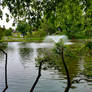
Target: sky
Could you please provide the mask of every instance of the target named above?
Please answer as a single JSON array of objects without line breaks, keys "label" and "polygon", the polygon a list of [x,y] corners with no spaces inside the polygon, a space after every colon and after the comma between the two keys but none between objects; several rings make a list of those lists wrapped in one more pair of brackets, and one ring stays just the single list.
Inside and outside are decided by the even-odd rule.
[{"label": "sky", "polygon": [[16,28],[14,27],[12,27],[13,20],[14,19],[9,17],[10,21],[9,19],[9,22],[6,22],[6,13],[9,14],[10,14],[10,13],[7,7],[6,6],[3,10],[2,7],[0,7],[3,11],[3,19],[1,20],[0,18],[0,25],[1,27],[5,26],[6,29],[10,28],[10,27],[14,29]]}]

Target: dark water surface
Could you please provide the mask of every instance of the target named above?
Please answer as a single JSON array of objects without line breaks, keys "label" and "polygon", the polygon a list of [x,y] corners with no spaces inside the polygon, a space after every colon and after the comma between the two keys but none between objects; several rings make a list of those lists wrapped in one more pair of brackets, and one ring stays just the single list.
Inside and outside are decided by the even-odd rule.
[{"label": "dark water surface", "polygon": [[[6,92],[29,92],[29,91],[37,76],[38,69],[35,66],[35,57],[37,57],[37,48],[48,48],[53,46],[53,45],[45,43],[30,43],[14,42],[9,42],[7,47],[6,50],[8,54],[8,85],[9,87]],[[66,88],[66,82],[65,77],[66,77],[62,72],[58,72],[58,71],[53,69],[49,69],[47,70],[42,70],[42,75],[34,91],[35,92],[64,92],[65,86]],[[70,92],[92,92],[92,82],[88,82],[83,80],[79,83],[74,83],[72,89],[71,87]],[[4,64],[5,64],[4,60],[4,56],[1,52],[0,54],[0,92],[4,89],[5,86],[4,81]],[[80,65],[80,63],[77,63],[77,66],[83,68],[82,63],[82,61]],[[79,75],[75,77],[78,78],[79,78],[83,76],[84,75]],[[76,70],[77,72],[80,70]]]}]

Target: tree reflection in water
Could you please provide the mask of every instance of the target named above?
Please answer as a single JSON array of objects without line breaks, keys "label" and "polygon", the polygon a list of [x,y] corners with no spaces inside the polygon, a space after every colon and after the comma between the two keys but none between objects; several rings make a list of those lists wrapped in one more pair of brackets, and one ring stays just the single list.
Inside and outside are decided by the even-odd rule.
[{"label": "tree reflection in water", "polygon": [[[44,62],[44,65],[42,65],[46,67],[44,68],[43,66],[43,69],[53,68],[53,69],[57,70],[62,74],[66,76],[65,68],[64,67],[62,61],[61,63],[62,60],[61,55],[54,53],[53,50],[50,50],[44,49],[42,50],[43,49],[39,50],[39,53],[41,53],[37,55],[39,55],[37,59],[37,61],[40,61],[42,59],[48,62]],[[67,66],[68,68],[70,79],[72,84],[72,80],[77,76],[80,71],[79,66],[79,58],[81,57],[75,57],[67,56],[66,53],[69,54],[71,54],[69,53],[71,52],[67,53],[67,49],[64,54],[64,58]],[[39,58],[42,54],[44,57],[43,58]],[[75,56],[77,55],[73,52],[70,53],[75,54]],[[66,81],[66,79],[68,78],[64,77]],[[62,76],[63,75],[59,76],[62,77]],[[64,91],[67,92],[69,91]]]},{"label": "tree reflection in water", "polygon": [[33,49],[31,48],[19,48],[19,52],[20,58],[22,60],[20,60],[24,67],[26,67],[26,64],[30,62],[32,58],[31,58],[33,51]]}]

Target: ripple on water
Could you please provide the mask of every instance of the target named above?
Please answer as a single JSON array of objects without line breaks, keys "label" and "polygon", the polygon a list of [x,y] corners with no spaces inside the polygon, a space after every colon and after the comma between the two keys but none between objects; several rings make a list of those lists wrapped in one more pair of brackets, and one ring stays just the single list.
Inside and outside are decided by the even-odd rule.
[{"label": "ripple on water", "polygon": [[[37,52],[34,53],[34,49],[41,48],[49,48],[51,45],[53,48],[53,44],[49,43],[51,44],[45,43],[30,43],[14,42],[9,42],[8,45],[8,83],[9,87],[7,91],[8,92],[29,92],[29,91],[37,76],[38,71],[36,67],[35,66],[35,59],[32,59],[39,53]],[[44,71],[42,71],[42,75],[36,87],[34,92],[63,92],[66,86],[66,77],[65,75],[61,73],[56,70],[52,69],[53,70],[49,69]],[[89,83],[83,82],[84,83],[80,82],[82,83],[76,83],[72,85],[75,86],[75,89],[71,89],[70,92],[88,92],[86,91],[90,92],[92,91],[91,86],[88,86],[92,84],[90,81],[90,83],[88,82]],[[4,87],[4,62],[2,61],[2,57],[0,57],[0,67],[1,65],[0,72],[0,92]],[[32,50],[29,49],[33,48],[32,49]],[[30,50],[30,52],[27,51]],[[79,75],[78,77],[80,77]]]}]

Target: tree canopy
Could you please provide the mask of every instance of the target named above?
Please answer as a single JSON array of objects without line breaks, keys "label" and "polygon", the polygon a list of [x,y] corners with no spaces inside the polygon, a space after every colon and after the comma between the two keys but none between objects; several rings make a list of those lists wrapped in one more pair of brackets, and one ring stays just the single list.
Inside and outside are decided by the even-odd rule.
[{"label": "tree canopy", "polygon": [[1,4],[3,7],[8,6],[8,8],[12,15],[15,19],[16,20],[21,20],[25,19],[32,27],[39,28],[40,26],[44,21],[45,19],[45,22],[50,23],[51,23],[57,28],[58,26],[70,36],[75,33],[79,34],[80,33],[85,34],[85,32],[88,36],[89,31],[88,33],[89,29],[91,32],[92,28],[91,29],[92,22],[91,24],[92,16],[92,1],[90,0],[2,0]]}]

